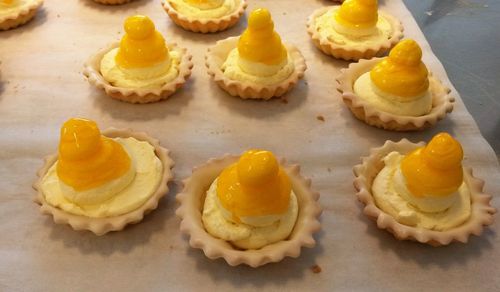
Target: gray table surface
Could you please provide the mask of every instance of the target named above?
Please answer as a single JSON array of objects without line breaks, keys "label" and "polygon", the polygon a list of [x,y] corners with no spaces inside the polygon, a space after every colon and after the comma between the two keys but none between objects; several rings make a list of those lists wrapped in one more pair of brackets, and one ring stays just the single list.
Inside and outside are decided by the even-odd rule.
[{"label": "gray table surface", "polygon": [[500,159],[500,52],[499,48],[500,44],[500,1],[496,0],[404,0],[404,2],[413,15],[430,44],[435,54],[444,66],[452,83],[460,94],[468,110],[472,115],[477,123],[483,135],[493,148]]}]

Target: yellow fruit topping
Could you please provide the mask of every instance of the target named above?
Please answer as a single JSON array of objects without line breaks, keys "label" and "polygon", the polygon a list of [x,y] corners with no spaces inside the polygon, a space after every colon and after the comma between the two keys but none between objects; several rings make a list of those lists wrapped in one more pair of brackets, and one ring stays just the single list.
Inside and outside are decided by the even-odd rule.
[{"label": "yellow fruit topping", "polygon": [[184,0],[191,5],[201,9],[213,9],[221,6],[224,2],[224,0]]},{"label": "yellow fruit topping", "polygon": [[250,14],[247,28],[240,38],[238,44],[238,51],[240,57],[250,61],[261,63],[268,65],[277,65],[283,62],[287,57],[287,51],[283,44],[282,44],[280,36],[274,31],[274,24],[270,12],[266,9],[261,8],[255,10]]},{"label": "yellow fruit topping", "polygon": [[372,81],[380,90],[400,97],[402,102],[409,101],[413,101],[415,97],[424,93],[429,89],[428,72],[426,66],[421,60],[422,56],[422,50],[414,40],[408,39],[398,43],[390,52],[389,56],[380,62],[371,70],[370,75]]},{"label": "yellow fruit topping", "polygon": [[347,27],[352,28],[360,28],[364,29],[368,28],[375,27],[378,21],[378,0],[346,0],[341,6],[335,15],[335,21],[340,24]]},{"label": "yellow fruit topping", "polygon": [[123,68],[140,68],[149,67],[169,59],[169,51],[166,45],[163,37],[155,28],[154,24],[148,16],[136,15],[127,18],[124,25],[126,33],[120,43],[120,47],[115,59],[118,65]]},{"label": "yellow fruit topping", "polygon": [[407,186],[411,193],[416,196],[430,195],[433,196],[445,196],[454,192],[459,188],[463,181],[463,172],[461,162],[463,158],[463,151],[461,145],[447,133],[440,133],[431,140],[427,146],[416,149],[407,155],[403,160],[401,164],[401,170],[406,180]]},{"label": "yellow fruit topping", "polygon": [[57,174],[61,181],[72,187],[77,191],[82,191],[94,188],[100,186],[117,178],[125,174],[131,166],[131,159],[120,144],[109,138],[102,136],[95,122],[84,119],[72,118],[64,123],[61,129],[61,134],[59,146],[59,154],[57,166]]},{"label": "yellow fruit topping", "polygon": [[291,184],[287,175],[271,152],[260,150],[249,150],[242,155],[238,162],[226,168],[221,174],[218,179],[217,186],[217,195],[220,202],[225,209],[232,213],[233,218],[236,222],[240,222],[240,217],[274,215],[286,213],[290,200]]}]

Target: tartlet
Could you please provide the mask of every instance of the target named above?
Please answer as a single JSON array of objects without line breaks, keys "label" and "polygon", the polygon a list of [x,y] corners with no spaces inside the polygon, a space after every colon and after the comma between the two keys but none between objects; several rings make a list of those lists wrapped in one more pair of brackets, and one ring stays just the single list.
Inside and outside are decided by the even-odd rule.
[{"label": "tartlet", "polygon": [[[433,126],[440,120],[453,110],[453,104],[456,99],[448,94],[452,91],[443,85],[431,72],[428,72],[423,63],[418,64],[419,49],[418,45],[413,40],[407,40],[397,45],[391,52],[396,57],[376,58],[368,60],[360,60],[359,62],[350,64],[348,68],[341,70],[341,74],[337,78],[337,89],[341,94],[342,99],[354,115],[357,118],[372,126],[388,130],[399,131],[411,131],[422,130]],[[394,112],[389,112],[361,97],[355,92],[354,86],[356,81],[365,73],[370,72],[371,80],[372,84],[374,75],[373,68],[379,68],[382,63],[394,58],[401,58],[402,55],[402,59],[415,60],[417,70],[424,70],[418,78],[416,73],[409,74],[393,77],[397,80],[392,81],[390,80],[396,71],[392,72],[388,72],[390,78],[385,78],[385,84],[389,85],[394,82],[393,86],[399,90],[415,91],[417,96],[422,95],[416,91],[427,92],[430,96],[428,107],[425,111],[416,115],[402,114],[396,113],[399,109],[394,105]],[[414,82],[405,85],[403,78],[409,77],[408,82]],[[409,52],[408,49],[418,49],[416,52]],[[385,73],[379,70],[375,74],[379,74]],[[403,101],[409,97],[401,97]],[[398,61],[405,62],[407,61],[397,59]],[[401,101],[402,104],[407,102]]]},{"label": "tartlet", "polygon": [[[85,63],[83,73],[90,83],[94,85],[98,88],[103,89],[108,96],[123,101],[133,103],[147,103],[154,102],[166,99],[182,87],[190,76],[193,65],[192,60],[192,55],[184,48],[180,47],[174,43],[167,44],[165,48],[169,59],[174,53],[178,58],[178,63],[174,64],[171,60],[169,71],[174,66],[177,71],[176,75],[168,81],[146,86],[141,86],[137,87],[131,86],[117,85],[107,80],[105,75],[102,70],[103,60],[117,48],[119,55],[124,40],[134,30],[128,28],[129,31],[123,39],[121,43],[115,42],[100,50]],[[143,27],[147,26],[148,29],[154,30],[154,25],[146,16],[137,15],[128,18],[124,25],[127,27],[127,23],[131,22]],[[155,68],[159,65],[153,64],[136,69],[132,68],[132,70],[145,70],[151,67]],[[144,49],[140,48],[136,49],[137,54],[141,54],[147,58],[152,54],[139,53]],[[150,33],[158,36],[162,39],[158,32],[156,31]],[[157,45],[160,42],[152,42]],[[119,64],[114,67],[120,68]],[[156,52],[161,50],[152,50]],[[131,43],[139,43],[135,41]],[[159,61],[160,64],[164,61]],[[117,58],[115,57],[115,63]]]},{"label": "tartlet", "polygon": [[[244,99],[262,99],[266,100],[275,97],[280,97],[293,88],[304,75],[304,73],[307,68],[304,57],[301,53],[295,46],[282,44],[279,36],[273,29],[274,26],[269,12],[265,9],[256,9],[251,14],[249,18],[249,25],[246,31],[239,37],[230,37],[226,39],[218,41],[214,46],[209,48],[205,57],[207,70],[208,73],[220,87],[233,96],[238,96]],[[273,41],[276,40],[277,46],[286,52],[278,58],[283,58],[284,65],[267,65],[266,63],[258,61],[247,61],[242,55],[241,47],[245,48],[245,46],[252,41],[251,38],[257,33],[247,34],[252,30],[258,30],[262,31],[269,30],[265,33],[273,34]],[[240,79],[234,79],[227,76],[223,68],[230,58],[233,58],[236,51],[236,63],[241,59],[245,59],[245,63],[253,65],[253,70],[275,70],[279,70],[273,75],[263,77],[244,71],[239,63],[230,65],[237,68],[245,78],[249,76],[258,80],[274,78],[289,67],[293,69],[288,73],[281,76],[271,83],[258,83],[257,81]],[[257,37],[254,46],[263,52],[256,53],[266,55],[261,59],[268,60],[276,55],[273,49],[281,49],[272,46],[271,37],[268,37],[264,43],[258,43],[262,41]],[[246,54],[253,54],[258,50],[247,50]],[[254,28],[261,25],[266,27],[266,29]]]},{"label": "tartlet", "polygon": [[38,178],[32,187],[38,192],[34,200],[39,205],[42,214],[51,215],[55,223],[60,224],[68,224],[75,230],[88,230],[97,235],[103,235],[111,231],[119,231],[125,228],[126,225],[140,222],[145,215],[156,209],[161,198],[167,194],[169,189],[167,183],[173,179],[173,174],[171,169],[174,165],[173,161],[169,156],[169,150],[161,147],[158,140],[151,137],[147,134],[143,132],[135,132],[129,129],[122,129],[110,128],[101,132],[105,137],[112,138],[127,138],[132,137],[139,141],[144,141],[150,144],[154,149],[154,153],[160,161],[162,165],[162,170],[161,179],[156,190],[141,206],[129,212],[117,216],[105,217],[91,217],[73,214],[48,203],[42,190],[42,182],[49,170],[58,160],[58,154],[47,155],[44,160],[44,165],[38,170],[37,174]]},{"label": "tartlet", "polygon": [[184,15],[176,10],[173,4],[168,0],[162,0],[162,6],[174,23],[186,30],[201,33],[213,33],[226,30],[230,28],[236,24],[244,13],[247,6],[247,0],[235,0],[237,7],[230,14],[217,18],[196,18],[196,16],[192,16]]},{"label": "tartlet", "polygon": [[491,196],[483,193],[484,181],[474,177],[472,173],[472,169],[468,167],[463,167],[463,180],[467,186],[470,192],[471,204],[471,213],[467,221],[456,227],[442,231],[430,230],[411,226],[400,223],[392,216],[385,212],[377,206],[372,191],[372,186],[375,178],[385,166],[383,159],[386,155],[394,151],[399,153],[405,155],[426,144],[422,142],[418,143],[413,143],[405,139],[398,142],[388,141],[381,147],[370,149],[370,155],[366,157],[362,157],[362,163],[353,167],[354,175],[355,175],[354,186],[357,192],[356,196],[365,206],[362,212],[377,222],[378,228],[385,229],[394,235],[398,240],[410,240],[435,246],[447,245],[453,242],[459,242],[466,243],[471,234],[479,236],[482,232],[484,226],[492,224],[493,220],[493,215],[497,210],[490,205]]},{"label": "tartlet", "polygon": [[26,23],[32,19],[36,14],[38,10],[43,4],[43,0],[29,0],[15,11],[11,13],[6,15],[0,16],[0,30],[7,30],[15,28]]},{"label": "tartlet", "polygon": [[303,177],[300,173],[299,165],[288,165],[282,160],[280,164],[288,175],[292,184],[292,188],[297,198],[300,210],[291,234],[288,239],[267,245],[259,249],[242,250],[233,246],[229,242],[215,237],[208,233],[202,221],[202,211],[207,191],[216,178],[230,165],[238,161],[239,156],[226,155],[220,158],[211,159],[206,163],[194,168],[191,176],[183,181],[184,185],[182,192],[175,196],[180,205],[175,214],[181,218],[180,230],[190,237],[189,244],[194,248],[202,249],[205,255],[211,259],[223,258],[229,265],[234,266],[241,264],[257,267],[272,262],[278,262],[287,256],[298,257],[302,246],[312,248],[315,244],[315,240],[312,235],[320,229],[320,223],[318,219],[322,211],[318,202],[319,194],[311,189],[311,180]]},{"label": "tartlet", "polygon": [[315,46],[324,53],[339,59],[350,60],[370,59],[371,58],[382,54],[387,51],[397,43],[403,36],[403,27],[400,21],[386,12],[380,11],[378,12],[379,16],[384,18],[390,25],[392,29],[390,37],[380,42],[369,44],[361,42],[354,44],[356,45],[343,44],[339,44],[329,40],[328,38],[322,37],[316,26],[316,20],[333,9],[338,9],[339,6],[332,6],[330,7],[324,7],[316,10],[308,17],[307,24],[307,30]]}]

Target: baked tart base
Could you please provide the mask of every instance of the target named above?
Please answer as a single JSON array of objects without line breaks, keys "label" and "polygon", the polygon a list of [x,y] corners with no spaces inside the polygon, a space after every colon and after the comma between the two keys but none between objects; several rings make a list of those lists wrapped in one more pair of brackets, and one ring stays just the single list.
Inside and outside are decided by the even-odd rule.
[{"label": "baked tart base", "polygon": [[378,228],[387,230],[400,240],[409,240],[416,241],[434,246],[442,246],[447,245],[453,242],[459,242],[466,243],[471,234],[479,236],[482,232],[484,226],[493,224],[493,216],[497,210],[490,205],[492,196],[483,193],[484,181],[474,177],[471,168],[464,167],[464,180],[468,187],[471,195],[471,215],[468,220],[461,225],[445,231],[436,231],[418,228],[402,224],[397,221],[390,215],[386,213],[377,206],[371,191],[373,181],[377,175],[385,166],[383,158],[391,152],[396,151],[402,154],[407,154],[416,148],[424,146],[423,142],[417,143],[413,143],[403,138],[400,142],[387,141],[382,147],[370,149],[370,155],[366,157],[362,157],[362,163],[353,167],[354,175],[355,175],[354,186],[357,192],[356,196],[365,206],[362,212],[372,219],[376,221]]},{"label": "baked tart base", "polygon": [[202,220],[202,212],[206,193],[212,183],[224,169],[238,160],[239,156],[226,155],[221,158],[211,159],[206,163],[194,168],[191,176],[183,181],[184,185],[182,192],[175,196],[180,205],[175,214],[181,218],[180,231],[189,236],[189,243],[191,247],[203,250],[204,254],[211,259],[223,258],[229,265],[234,266],[244,264],[255,268],[273,262],[278,262],[287,257],[299,257],[302,247],[314,247],[316,242],[312,235],[320,229],[319,217],[322,211],[319,202],[319,193],[311,189],[311,180],[303,177],[300,173],[299,165],[289,165],[281,160],[281,164],[289,176],[299,204],[299,213],[293,230],[288,239],[277,242],[256,250],[244,250],[238,249],[226,241],[212,236],[205,230]]},{"label": "baked tart base", "polygon": [[397,44],[403,36],[403,26],[399,20],[389,14],[379,10],[379,14],[388,20],[393,28],[393,32],[390,38],[377,44],[368,45],[361,43],[354,46],[336,44],[326,39],[321,37],[320,33],[316,30],[315,26],[317,18],[335,7],[335,6],[321,8],[315,11],[308,17],[307,24],[307,30],[312,39],[312,40],[316,47],[326,54],[339,59],[350,60],[356,61],[362,59],[369,59],[382,54],[390,50],[393,46]]},{"label": "baked tart base", "polygon": [[172,5],[168,0],[162,0],[162,6],[174,23],[186,30],[199,33],[213,33],[226,30],[235,25],[243,14],[247,6],[247,0],[240,0],[239,4],[235,11],[227,15],[220,18],[212,19],[192,19],[178,12]]},{"label": "baked tart base", "polygon": [[443,84],[429,72],[429,88],[433,99],[431,111],[425,115],[416,117],[397,115],[379,110],[363,99],[357,96],[354,92],[353,86],[355,81],[363,74],[371,70],[383,58],[374,58],[369,60],[361,60],[357,63],[351,63],[347,69],[342,69],[340,74],[337,78],[337,90],[342,94],[342,98],[344,102],[349,108],[356,118],[372,126],[388,130],[397,131],[414,131],[423,130],[431,127],[453,110],[453,104],[456,99],[448,94],[452,91]]},{"label": "baked tart base", "polygon": [[226,60],[231,50],[237,47],[238,37],[231,37],[226,39],[218,41],[214,46],[209,48],[205,57],[208,73],[220,87],[233,96],[238,96],[244,99],[269,99],[273,97],[279,97],[283,95],[295,86],[300,79],[304,76],[304,73],[307,68],[304,57],[296,47],[292,46],[286,46],[289,54],[294,61],[295,69],[288,78],[278,83],[271,85],[261,85],[253,83],[230,79],[225,76],[221,68],[223,64]]},{"label": "baked tart base", "polygon": [[105,80],[100,71],[100,65],[102,59],[106,53],[119,46],[118,42],[111,44],[94,55],[85,63],[83,73],[90,83],[105,91],[107,95],[115,99],[131,103],[148,103],[155,102],[166,99],[183,86],[191,74],[191,69],[193,68],[192,57],[185,48],[181,48],[174,43],[168,45],[169,49],[173,51],[177,51],[182,55],[179,67],[179,71],[177,77],[162,86],[151,88],[132,88],[118,87],[111,84]]}]

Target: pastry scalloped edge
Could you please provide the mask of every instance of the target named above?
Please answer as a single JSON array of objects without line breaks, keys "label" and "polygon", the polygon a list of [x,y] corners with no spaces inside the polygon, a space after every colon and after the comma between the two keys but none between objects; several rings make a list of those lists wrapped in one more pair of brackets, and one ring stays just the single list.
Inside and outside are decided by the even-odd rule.
[{"label": "pastry scalloped edge", "polygon": [[386,213],[377,206],[371,192],[372,183],[374,179],[384,166],[383,158],[392,151],[397,151],[402,154],[406,154],[418,147],[424,146],[425,142],[413,143],[406,139],[403,139],[398,142],[388,141],[381,147],[370,149],[370,155],[366,157],[362,157],[362,164],[355,165],[353,169],[355,177],[354,186],[357,191],[356,195],[359,201],[365,204],[363,212],[372,219],[376,221],[378,228],[385,229],[394,235],[398,240],[411,240],[416,241],[434,246],[440,246],[447,245],[455,241],[465,243],[467,242],[470,235],[473,234],[478,236],[482,233],[483,227],[493,223],[493,215],[497,210],[490,205],[492,196],[483,193],[484,181],[474,177],[471,168],[464,167],[464,179],[471,193],[471,216],[464,224],[446,231],[436,231],[413,227],[402,224],[398,222],[390,215]]},{"label": "pastry scalloped edge", "polygon": [[220,18],[212,19],[213,18],[203,19],[191,19],[180,13],[175,9],[171,5],[168,0],[162,0],[162,6],[174,23],[180,26],[184,29],[189,31],[203,33],[212,33],[222,31],[227,29],[235,25],[243,14],[247,6],[247,0],[241,0],[239,5],[236,10],[231,13]]},{"label": "pastry scalloped edge", "polygon": [[94,0],[92,1],[96,2],[100,4],[109,5],[119,5],[127,3],[133,1],[131,0]]},{"label": "pastry scalloped edge", "polygon": [[58,224],[68,224],[75,230],[88,230],[97,235],[103,235],[111,231],[118,231],[124,229],[126,225],[140,222],[145,215],[157,208],[160,199],[167,194],[169,189],[167,183],[173,179],[173,174],[171,169],[174,165],[174,161],[169,156],[170,151],[160,146],[159,140],[151,137],[147,134],[143,132],[134,132],[128,129],[124,129],[108,128],[101,133],[109,138],[120,137],[126,138],[131,137],[150,143],[154,147],[156,156],[159,158],[163,166],[163,171],[162,178],[156,191],[144,204],[137,209],[121,215],[112,217],[96,218],[87,217],[68,213],[47,203],[41,189],[41,183],[43,178],[49,169],[57,160],[57,154],[46,156],[43,167],[38,170],[37,174],[38,178],[32,187],[37,191],[37,195],[34,201],[41,206],[40,209],[43,214],[52,215],[54,222]]},{"label": "pastry scalloped edge", "polygon": [[429,89],[431,92],[433,100],[431,111],[425,115],[416,117],[397,115],[379,110],[375,107],[354,93],[353,85],[356,79],[364,73],[368,71],[379,62],[383,58],[375,58],[368,60],[361,60],[356,63],[351,63],[348,68],[341,70],[341,74],[337,78],[337,90],[342,94],[342,98],[344,102],[349,108],[356,118],[363,121],[372,126],[394,131],[411,131],[422,130],[434,126],[437,122],[445,117],[447,113],[451,113],[453,109],[453,104],[456,99],[448,94],[452,91],[443,85],[439,80],[432,75],[432,72],[429,73]]},{"label": "pastry scalloped edge", "polygon": [[15,13],[1,17],[0,18],[0,30],[7,30],[15,28],[26,23],[32,19],[36,15],[38,8],[42,6],[44,0],[32,0],[29,5],[21,9]]},{"label": "pastry scalloped edge", "polygon": [[289,54],[292,58],[294,62],[295,68],[289,77],[279,83],[271,85],[264,85],[236,80],[230,79],[224,75],[221,67],[231,50],[236,48],[238,37],[231,37],[219,41],[213,46],[209,48],[205,56],[206,65],[208,74],[213,77],[214,81],[223,89],[233,96],[238,96],[244,99],[268,99],[281,96],[290,90],[303,77],[307,67],[304,57],[298,49],[294,46],[286,45]]},{"label": "pastry scalloped edge", "polygon": [[83,73],[90,83],[94,85],[98,88],[104,90],[108,96],[123,101],[133,103],[150,103],[166,99],[174,93],[185,84],[186,80],[190,77],[193,66],[192,60],[192,55],[188,53],[187,49],[179,47],[174,42],[168,45],[169,49],[178,51],[181,53],[182,57],[179,64],[179,71],[177,77],[160,87],[154,88],[132,88],[118,87],[111,84],[105,80],[100,71],[100,64],[104,55],[111,50],[118,47],[119,43],[115,42],[100,50],[85,63]]},{"label": "pastry scalloped edge", "polygon": [[379,10],[379,14],[386,18],[390,22],[393,29],[393,34],[390,38],[380,43],[370,45],[361,43],[354,46],[347,46],[339,45],[322,38],[319,33],[315,28],[315,19],[337,6],[330,6],[328,7],[324,7],[316,10],[308,17],[307,24],[307,30],[311,37],[315,46],[319,48],[324,53],[340,59],[356,61],[362,59],[369,59],[387,51],[400,41],[403,36],[403,31],[404,29],[400,21],[389,14]]},{"label": "pastry scalloped edge", "polygon": [[281,164],[289,176],[292,183],[292,187],[299,201],[299,214],[295,225],[289,239],[277,242],[256,250],[244,250],[236,249],[228,242],[214,237],[205,230],[201,219],[204,199],[206,192],[213,181],[226,167],[238,160],[239,156],[226,154],[222,157],[211,159],[199,166],[193,168],[192,175],[183,181],[184,189],[175,197],[180,205],[176,211],[176,215],[181,218],[180,231],[190,237],[189,242],[191,247],[203,250],[204,254],[211,259],[223,258],[231,266],[245,264],[255,268],[273,262],[278,262],[288,256],[295,258],[301,254],[301,247],[313,248],[316,242],[312,235],[320,229],[321,225],[318,219],[322,212],[319,202],[319,193],[311,189],[311,180],[300,175],[299,165],[287,165],[283,159]]}]

